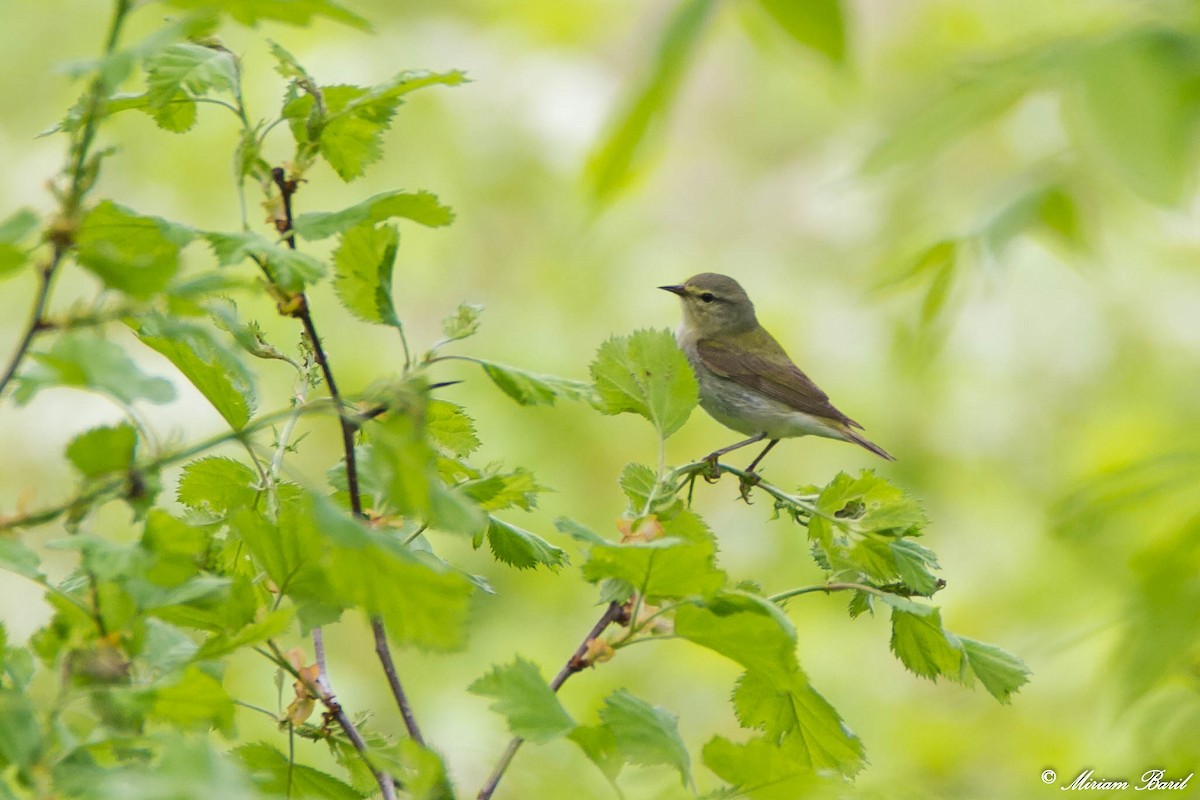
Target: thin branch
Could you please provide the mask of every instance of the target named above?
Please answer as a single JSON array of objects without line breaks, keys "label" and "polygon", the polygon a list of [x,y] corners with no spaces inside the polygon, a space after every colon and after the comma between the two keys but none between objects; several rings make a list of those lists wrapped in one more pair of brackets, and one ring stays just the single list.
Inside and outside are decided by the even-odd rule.
[{"label": "thin branch", "polygon": [[273,641],[267,640],[270,653],[256,649],[303,684],[313,696],[318,699],[341,728],[378,783],[386,800],[396,800],[396,788],[394,780],[387,774],[374,765],[369,756],[367,746],[361,735],[327,686],[321,685],[321,681],[314,682],[307,679],[291,664]]},{"label": "thin branch", "polygon": [[[414,741],[424,745],[424,740],[405,692],[400,681],[391,652],[382,618],[374,615],[371,620],[376,653],[387,679],[394,698],[409,734]],[[313,349],[313,354],[322,372],[332,400],[339,409],[344,407],[329,360],[316,329],[306,296],[301,292],[297,298],[296,308],[292,313],[301,323]],[[360,496],[355,445],[356,423],[343,412],[339,415],[346,468],[346,478],[352,513],[360,519],[365,518]],[[272,170],[273,181],[280,192],[284,210],[284,219],[276,221],[277,231],[284,236],[288,247],[294,250],[296,245],[293,223],[292,197],[300,184],[296,179],[289,179],[282,168],[277,167]]]},{"label": "thin branch", "polygon": [[[585,669],[590,663],[586,658],[589,644],[613,623],[626,624],[629,618],[627,608],[616,602],[611,602],[603,614],[549,685],[553,692],[557,692],[570,676]],[[487,781],[477,795],[477,800],[489,800],[525,739],[515,736],[508,744]]]},{"label": "thin branch", "polygon": [[801,587],[776,594],[767,598],[770,602],[778,604],[793,597],[811,593],[823,592],[827,594],[836,591],[860,591],[881,596],[897,596],[892,593],[864,584],[845,582],[832,582],[830,583]]}]

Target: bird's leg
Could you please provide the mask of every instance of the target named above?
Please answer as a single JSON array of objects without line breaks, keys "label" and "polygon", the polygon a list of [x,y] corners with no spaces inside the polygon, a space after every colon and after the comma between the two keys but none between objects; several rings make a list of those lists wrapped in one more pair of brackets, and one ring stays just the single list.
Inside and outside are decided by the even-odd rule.
[{"label": "bird's leg", "polygon": [[718,466],[718,461],[719,457],[725,454],[762,440],[767,437],[765,433],[761,433],[757,435],[718,450],[711,453],[701,460],[706,464],[706,469],[704,475],[707,481],[712,482],[720,477]]},{"label": "bird's leg", "polygon": [[760,479],[754,469],[773,447],[781,440],[777,439],[771,439],[762,452],[750,463],[741,479],[740,486],[741,497],[748,504],[750,503],[748,494],[750,489],[758,483]]}]

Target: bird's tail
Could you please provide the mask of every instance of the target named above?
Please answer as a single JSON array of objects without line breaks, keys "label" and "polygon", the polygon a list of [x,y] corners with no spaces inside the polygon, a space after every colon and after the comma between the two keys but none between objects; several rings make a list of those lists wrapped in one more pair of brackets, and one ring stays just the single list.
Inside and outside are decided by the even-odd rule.
[{"label": "bird's tail", "polygon": [[845,439],[856,444],[889,461],[896,461],[895,457],[857,432],[847,427],[842,432]]}]

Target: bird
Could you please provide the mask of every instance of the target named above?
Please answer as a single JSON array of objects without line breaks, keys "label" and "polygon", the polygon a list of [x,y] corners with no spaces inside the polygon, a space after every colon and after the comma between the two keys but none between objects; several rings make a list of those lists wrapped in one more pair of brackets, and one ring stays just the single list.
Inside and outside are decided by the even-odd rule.
[{"label": "bird", "polygon": [[676,339],[699,381],[699,405],[719,423],[750,438],[715,451],[703,460],[715,465],[719,456],[766,439],[768,444],[744,471],[753,477],[755,468],[781,439],[812,435],[852,442],[885,459],[895,460],[893,456],[860,433],[863,427],[833,406],[826,394],[798,368],[775,338],[758,323],[754,305],[741,285],[729,276],[710,272],[694,275],[681,284],[657,287],[681,298],[682,320],[676,331]]}]

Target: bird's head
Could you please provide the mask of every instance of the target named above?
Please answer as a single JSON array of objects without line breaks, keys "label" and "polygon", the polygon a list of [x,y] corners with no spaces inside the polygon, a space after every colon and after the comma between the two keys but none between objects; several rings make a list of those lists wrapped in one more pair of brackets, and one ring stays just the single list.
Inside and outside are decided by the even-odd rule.
[{"label": "bird's head", "polygon": [[736,334],[757,327],[757,321],[753,304],[739,283],[730,277],[715,273],[701,273],[690,278],[682,284],[657,287],[678,295],[682,302],[684,326],[699,337]]}]

